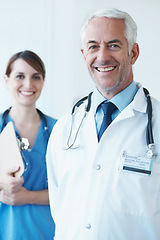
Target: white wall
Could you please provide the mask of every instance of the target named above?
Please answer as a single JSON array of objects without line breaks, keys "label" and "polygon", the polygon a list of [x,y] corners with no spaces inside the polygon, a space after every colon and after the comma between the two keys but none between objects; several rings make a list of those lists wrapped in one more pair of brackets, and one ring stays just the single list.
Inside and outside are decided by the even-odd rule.
[{"label": "white wall", "polygon": [[160,100],[159,87],[160,89],[159,64],[159,60],[160,46],[159,42],[160,36],[160,30],[159,26],[160,20],[160,0],[114,0],[50,0],[0,0],[0,92],[0,113],[11,104],[11,99],[7,89],[3,81],[3,77],[8,59],[16,52],[27,49],[34,51],[42,58],[46,66],[47,76],[44,89],[37,105],[41,110],[50,115],[58,118],[68,110],[76,100],[85,95],[94,87],[85,65],[80,50],[81,45],[80,38],[80,28],[85,19],[93,11],[106,7],[116,7],[128,12],[134,19],[138,26],[138,42],[140,46],[140,56],[134,67],[135,80],[141,83],[150,90],[151,94]]}]

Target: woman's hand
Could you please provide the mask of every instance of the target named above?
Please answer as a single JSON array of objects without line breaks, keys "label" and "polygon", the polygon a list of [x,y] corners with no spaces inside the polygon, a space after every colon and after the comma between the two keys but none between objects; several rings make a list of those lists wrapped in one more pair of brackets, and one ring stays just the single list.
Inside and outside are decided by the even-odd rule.
[{"label": "woman's hand", "polygon": [[21,205],[30,204],[43,205],[47,205],[49,204],[48,189],[43,190],[39,191],[30,191],[26,189],[23,187],[22,187],[16,192],[11,193],[1,190],[0,193],[0,200],[5,204],[14,206]]},{"label": "woman's hand", "polygon": [[14,169],[12,169],[8,172],[4,174],[1,174],[0,179],[0,190],[3,190],[4,192],[12,194],[13,193],[17,192],[21,187],[24,182],[24,180],[22,176],[20,177],[14,177],[14,174],[19,171],[19,167],[18,167]]},{"label": "woman's hand", "polygon": [[22,205],[26,204],[26,197],[25,197],[27,193],[27,190],[23,187],[22,187],[16,192],[10,192],[2,190],[0,192],[0,196],[1,202],[3,202],[5,204],[14,206],[18,205]]}]

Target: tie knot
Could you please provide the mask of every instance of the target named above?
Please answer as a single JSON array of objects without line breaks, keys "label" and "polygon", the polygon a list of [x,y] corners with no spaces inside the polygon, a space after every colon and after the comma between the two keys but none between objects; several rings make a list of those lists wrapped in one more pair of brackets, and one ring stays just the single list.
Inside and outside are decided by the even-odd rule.
[{"label": "tie knot", "polygon": [[102,110],[103,108],[104,115],[112,115],[113,113],[117,108],[112,102],[104,102],[101,104]]}]

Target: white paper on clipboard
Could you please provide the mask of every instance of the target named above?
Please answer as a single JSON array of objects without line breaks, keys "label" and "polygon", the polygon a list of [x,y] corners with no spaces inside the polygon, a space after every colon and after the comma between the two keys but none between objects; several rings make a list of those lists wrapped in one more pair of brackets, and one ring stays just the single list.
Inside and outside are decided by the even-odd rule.
[{"label": "white paper on clipboard", "polygon": [[19,177],[23,174],[24,170],[24,165],[23,161],[18,144],[16,136],[14,129],[13,123],[10,121],[3,130],[0,135],[0,174],[6,172],[6,173],[11,169],[15,167],[20,167],[19,171],[14,174],[15,177]]}]

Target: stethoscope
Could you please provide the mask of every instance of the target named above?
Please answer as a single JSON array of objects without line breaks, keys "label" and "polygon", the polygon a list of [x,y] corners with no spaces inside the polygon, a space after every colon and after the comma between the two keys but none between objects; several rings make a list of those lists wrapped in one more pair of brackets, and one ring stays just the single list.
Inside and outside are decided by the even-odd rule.
[{"label": "stethoscope", "polygon": [[[73,106],[71,114],[72,118],[71,123],[71,127],[67,142],[67,148],[66,146],[65,150],[71,149],[75,149],[79,147],[75,146],[74,146],[80,129],[85,118],[87,114],[90,110],[91,106],[91,97],[93,92],[92,91],[89,95],[81,99]],[[143,90],[147,100],[147,111],[148,119],[146,133],[146,137],[147,149],[146,153],[149,158],[150,158],[157,155],[155,153],[154,150],[155,146],[154,141],[152,127],[152,105],[151,98],[149,92],[146,88],[143,88]],[[73,130],[73,126],[75,115],[75,109],[81,105],[86,99],[87,101],[87,103],[84,110],[84,114],[80,123],[78,127],[74,137],[72,141],[70,141],[71,139],[72,134]]]},{"label": "stethoscope", "polygon": [[[20,151],[20,152],[25,164],[25,168],[24,170],[25,172],[28,168],[28,162],[25,157],[23,153],[23,151],[27,150],[29,147],[29,142],[27,138],[21,138],[15,131],[16,135],[17,141]],[[44,124],[44,129],[47,135],[47,142],[49,138],[49,132],[46,118],[44,114],[38,109],[36,109],[40,117]],[[4,111],[4,113],[2,115],[2,126],[0,130],[1,133],[2,131],[5,127],[7,123],[6,122],[7,114],[8,116],[10,109],[11,111],[11,107]]]}]

